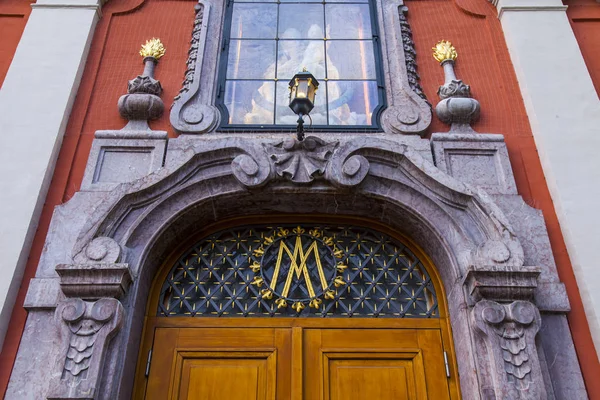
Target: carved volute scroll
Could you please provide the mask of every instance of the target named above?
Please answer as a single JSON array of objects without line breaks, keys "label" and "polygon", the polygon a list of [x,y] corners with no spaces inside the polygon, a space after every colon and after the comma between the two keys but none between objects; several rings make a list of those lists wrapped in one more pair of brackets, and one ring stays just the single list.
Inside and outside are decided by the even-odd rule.
[{"label": "carved volute scroll", "polygon": [[382,115],[382,124],[384,131],[392,133],[419,134],[423,133],[431,123],[432,113],[429,104],[420,89],[416,67],[414,45],[412,41],[412,34],[405,15],[408,9],[401,0],[383,0],[383,14],[384,26],[382,30],[386,33],[386,45],[387,53],[384,58],[390,80],[385,83],[390,86],[388,92],[388,107]]},{"label": "carved volute scroll", "polygon": [[[170,118],[171,124],[178,133],[203,133],[212,131],[219,123],[220,114],[213,104],[213,100],[209,94],[211,88],[200,88],[200,80],[203,73],[209,74],[216,69],[216,53],[210,68],[204,69],[205,54],[207,42],[207,36],[211,14],[211,5],[207,2],[201,1],[194,7],[195,13],[192,35],[184,79],[181,90],[176,97],[171,110]],[[218,35],[210,40],[219,41]],[[209,81],[215,80],[211,74]],[[220,19],[217,14],[215,18]]]}]

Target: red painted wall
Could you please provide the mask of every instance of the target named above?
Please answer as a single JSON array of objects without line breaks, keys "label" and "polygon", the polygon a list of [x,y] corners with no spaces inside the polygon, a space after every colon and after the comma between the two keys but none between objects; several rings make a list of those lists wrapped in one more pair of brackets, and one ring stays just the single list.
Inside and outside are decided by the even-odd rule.
[{"label": "red painted wall", "polygon": [[0,89],[13,58],[16,49],[31,11],[31,2],[26,0],[0,0]]},{"label": "red painted wall", "polygon": [[600,96],[600,3],[594,0],[568,0],[563,2],[568,6],[567,13],[584,59],[598,95]]},{"label": "red painted wall", "polygon": [[[561,280],[565,283],[573,309],[568,317],[591,400],[600,398],[600,369],[570,262],[542,170],[519,89],[495,9],[485,0],[408,0],[408,18],[412,27],[418,54],[418,64],[424,90],[431,102],[437,103],[437,87],[443,83],[443,71],[431,55],[431,47],[441,39],[451,40],[460,52],[456,67],[457,75],[471,85],[473,94],[481,103],[482,117],[474,128],[481,133],[501,133],[505,136],[519,192],[530,205],[543,210]],[[0,390],[5,391],[27,314],[22,305],[29,281],[34,275],[44,243],[53,208],[69,199],[79,188],[95,131],[101,129],[120,129],[125,123],[118,114],[117,100],[126,90],[126,82],[142,71],[142,59],[137,53],[142,42],[151,37],[160,37],[168,51],[155,71],[164,88],[163,99],[168,110],[183,78],[194,13],[194,0],[122,0],[108,2],[98,25],[76,102],[74,106],[58,161],[12,318],[9,331],[0,358]],[[168,131],[174,136],[166,114],[151,127]],[[444,132],[449,128],[434,118],[430,132]]]}]

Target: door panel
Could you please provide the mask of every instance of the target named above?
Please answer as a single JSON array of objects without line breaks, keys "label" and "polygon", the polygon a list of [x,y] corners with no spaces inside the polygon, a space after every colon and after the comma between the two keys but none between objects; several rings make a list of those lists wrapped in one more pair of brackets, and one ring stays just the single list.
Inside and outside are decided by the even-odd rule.
[{"label": "door panel", "polygon": [[156,328],[154,351],[145,398],[149,399],[196,400],[219,400],[241,398],[255,400],[266,400],[285,399],[289,397],[291,377],[290,361],[291,347],[291,329],[274,329],[266,328],[244,329],[194,328],[183,329],[175,328]]},{"label": "door panel", "polygon": [[223,400],[238,399],[261,400],[354,400],[375,399],[414,400],[444,400],[450,398],[445,371],[440,329],[339,329],[294,327],[284,328],[208,328],[155,328],[154,353],[144,399],[155,400]]},{"label": "door panel", "polygon": [[243,398],[250,400],[275,399],[276,377],[276,351],[270,352],[184,352],[178,353],[178,359],[174,381],[175,398],[190,400],[209,400]]},{"label": "door panel", "polygon": [[438,400],[449,399],[448,385],[445,374],[442,346],[439,331],[431,330],[351,329],[307,329],[304,333],[304,387],[305,399],[316,400],[331,400],[377,398],[404,399],[433,399]]}]

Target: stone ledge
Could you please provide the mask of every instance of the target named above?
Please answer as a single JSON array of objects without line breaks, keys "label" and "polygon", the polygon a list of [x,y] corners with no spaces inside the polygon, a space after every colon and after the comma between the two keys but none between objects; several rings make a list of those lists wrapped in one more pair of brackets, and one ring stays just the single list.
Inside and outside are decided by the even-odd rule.
[{"label": "stone ledge", "polygon": [[467,299],[471,306],[477,302],[484,299],[499,302],[505,302],[519,300],[532,301],[537,287],[537,280],[541,272],[540,267],[522,267],[518,268],[495,266],[471,266],[468,271],[464,279],[463,283],[467,291]]},{"label": "stone ledge", "polygon": [[26,310],[30,311],[38,309],[54,309],[61,300],[65,297],[60,288],[60,282],[59,278],[33,278],[30,282],[23,306]]},{"label": "stone ledge", "polygon": [[68,297],[77,297],[87,300],[92,300],[106,297],[119,298],[123,296],[127,291],[132,281],[132,277],[129,268],[128,264],[123,263],[107,264],[61,264],[56,267],[56,271],[60,277],[60,286],[64,294]]},{"label": "stone ledge", "polygon": [[566,291],[565,285],[561,282],[538,282],[538,285],[535,291],[535,304],[541,310],[539,311],[554,313],[565,313],[571,311],[570,303]]}]

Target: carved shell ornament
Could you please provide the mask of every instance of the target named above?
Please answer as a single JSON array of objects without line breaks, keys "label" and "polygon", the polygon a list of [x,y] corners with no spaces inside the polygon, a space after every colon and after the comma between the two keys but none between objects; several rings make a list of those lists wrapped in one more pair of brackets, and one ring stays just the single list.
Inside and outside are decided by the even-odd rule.
[{"label": "carved shell ornament", "polygon": [[312,182],[315,178],[324,174],[328,162],[331,156],[338,145],[337,141],[328,143],[317,137],[311,136],[302,141],[295,140],[294,138],[289,138],[275,145],[264,145],[274,163],[276,174],[297,183],[307,183]]},{"label": "carved shell ornament", "polygon": [[273,300],[278,309],[290,306],[299,314],[307,306],[317,309],[321,308],[324,299],[335,299],[337,288],[347,285],[342,275],[347,266],[340,261],[344,256],[344,252],[336,247],[332,238],[324,235],[323,231],[317,228],[307,231],[299,226],[291,230],[282,228],[273,236],[265,237],[263,242],[253,253],[255,257],[260,258],[260,263],[256,262],[249,267],[255,274],[252,284],[262,289],[260,292],[263,299]]}]

